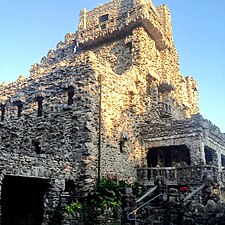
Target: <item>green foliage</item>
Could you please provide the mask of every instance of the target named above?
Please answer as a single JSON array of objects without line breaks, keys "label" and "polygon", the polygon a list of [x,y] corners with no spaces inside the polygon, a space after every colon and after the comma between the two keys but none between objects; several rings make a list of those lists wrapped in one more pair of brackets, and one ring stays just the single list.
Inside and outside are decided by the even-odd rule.
[{"label": "green foliage", "polygon": [[142,196],[144,191],[144,187],[143,184],[138,183],[140,182],[135,181],[132,185],[133,194],[138,197],[141,197]]},{"label": "green foliage", "polygon": [[114,219],[118,217],[121,210],[122,204],[122,199],[124,195],[127,187],[132,188],[133,194],[138,197],[143,194],[143,185],[138,182],[131,183],[129,180],[129,176],[127,181],[122,180],[118,180],[116,176],[112,178],[106,177],[102,177],[99,183],[96,184],[89,194],[85,203],[83,204],[78,202],[74,202],[66,207],[66,213],[72,215],[74,219],[81,220],[92,221],[95,217],[96,212],[102,211],[103,213],[105,209],[111,209],[114,215]]},{"label": "green foliage", "polygon": [[124,181],[119,181],[116,177],[112,178],[113,179],[103,177],[90,193],[88,200],[89,202],[93,207],[102,209],[109,208],[115,209],[121,207],[121,203],[122,197],[125,192],[126,184]]},{"label": "green foliage", "polygon": [[72,215],[75,219],[79,220],[83,220],[85,216],[85,211],[84,207],[81,203],[75,202],[71,203],[70,205],[66,206],[65,211],[68,214]]}]

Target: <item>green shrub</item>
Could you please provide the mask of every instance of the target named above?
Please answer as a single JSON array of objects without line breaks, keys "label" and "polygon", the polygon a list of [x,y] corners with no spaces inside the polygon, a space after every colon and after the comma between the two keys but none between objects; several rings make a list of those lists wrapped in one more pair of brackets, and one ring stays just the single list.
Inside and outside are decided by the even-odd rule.
[{"label": "green shrub", "polygon": [[90,221],[94,218],[96,214],[100,209],[103,213],[105,209],[111,209],[114,215],[115,220],[121,211],[122,203],[122,199],[125,193],[127,187],[131,187],[133,191],[133,194],[139,197],[143,194],[143,185],[138,182],[131,183],[129,180],[129,176],[127,181],[117,179],[115,175],[113,178],[107,177],[102,177],[100,181],[94,187],[90,192],[85,203],[82,204],[78,202],[74,202],[66,207],[66,213],[72,215],[75,219],[79,220],[83,220]]}]

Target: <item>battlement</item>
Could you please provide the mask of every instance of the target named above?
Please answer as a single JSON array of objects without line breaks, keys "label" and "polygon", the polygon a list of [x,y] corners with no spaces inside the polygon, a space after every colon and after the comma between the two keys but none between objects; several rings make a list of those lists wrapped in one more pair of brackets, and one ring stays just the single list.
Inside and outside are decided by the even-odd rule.
[{"label": "battlement", "polygon": [[151,0],[139,1],[115,0],[103,5],[102,5],[90,11],[83,9],[80,14],[78,34],[77,42],[80,47],[87,47],[109,39],[123,36],[130,33],[135,28],[141,26],[145,28],[149,36],[155,41],[157,49],[160,50],[166,49],[168,47],[172,44],[172,35],[170,13],[168,8],[164,5],[157,8],[156,9]]}]

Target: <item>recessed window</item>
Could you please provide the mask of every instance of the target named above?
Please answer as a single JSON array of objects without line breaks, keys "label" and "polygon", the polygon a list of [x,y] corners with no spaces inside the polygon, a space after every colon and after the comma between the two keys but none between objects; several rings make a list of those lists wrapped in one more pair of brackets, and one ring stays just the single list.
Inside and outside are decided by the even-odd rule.
[{"label": "recessed window", "polygon": [[40,144],[38,141],[32,141],[33,144],[35,149],[36,154],[40,154],[41,153],[41,149]]},{"label": "recessed window", "polygon": [[107,29],[106,28],[106,24],[102,24],[101,26],[101,30]]},{"label": "recessed window", "polygon": [[68,105],[72,105],[73,103],[73,98],[75,93],[74,88],[73,86],[69,86],[68,91]]},{"label": "recessed window", "polygon": [[22,101],[18,101],[17,104],[18,113],[18,117],[21,117],[22,113],[23,105]]},{"label": "recessed window", "polygon": [[38,104],[38,112],[37,116],[40,117],[42,116],[43,108],[43,97],[42,96],[38,96],[36,99],[36,100]]},{"label": "recessed window", "polygon": [[102,15],[99,19],[100,22],[103,23],[107,21],[108,19],[108,14],[104,14],[106,15]]},{"label": "recessed window", "polygon": [[1,121],[3,121],[5,116],[6,104],[1,104]]},{"label": "recessed window", "polygon": [[132,42],[128,42],[127,44],[126,42],[126,47],[128,48],[131,53],[132,51]]},{"label": "recessed window", "polygon": [[223,155],[221,155],[221,163],[224,168],[225,166],[225,156]]}]

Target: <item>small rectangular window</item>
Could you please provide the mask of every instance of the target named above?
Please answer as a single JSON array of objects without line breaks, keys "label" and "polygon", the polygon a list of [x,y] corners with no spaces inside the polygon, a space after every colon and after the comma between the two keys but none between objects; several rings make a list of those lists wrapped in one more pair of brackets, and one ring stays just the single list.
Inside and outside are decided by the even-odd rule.
[{"label": "small rectangular window", "polygon": [[107,29],[106,28],[106,24],[102,24],[101,26],[101,30]]},{"label": "small rectangular window", "polygon": [[99,19],[100,22],[103,23],[107,21],[108,19],[108,14],[104,14],[106,15],[102,15]]}]

